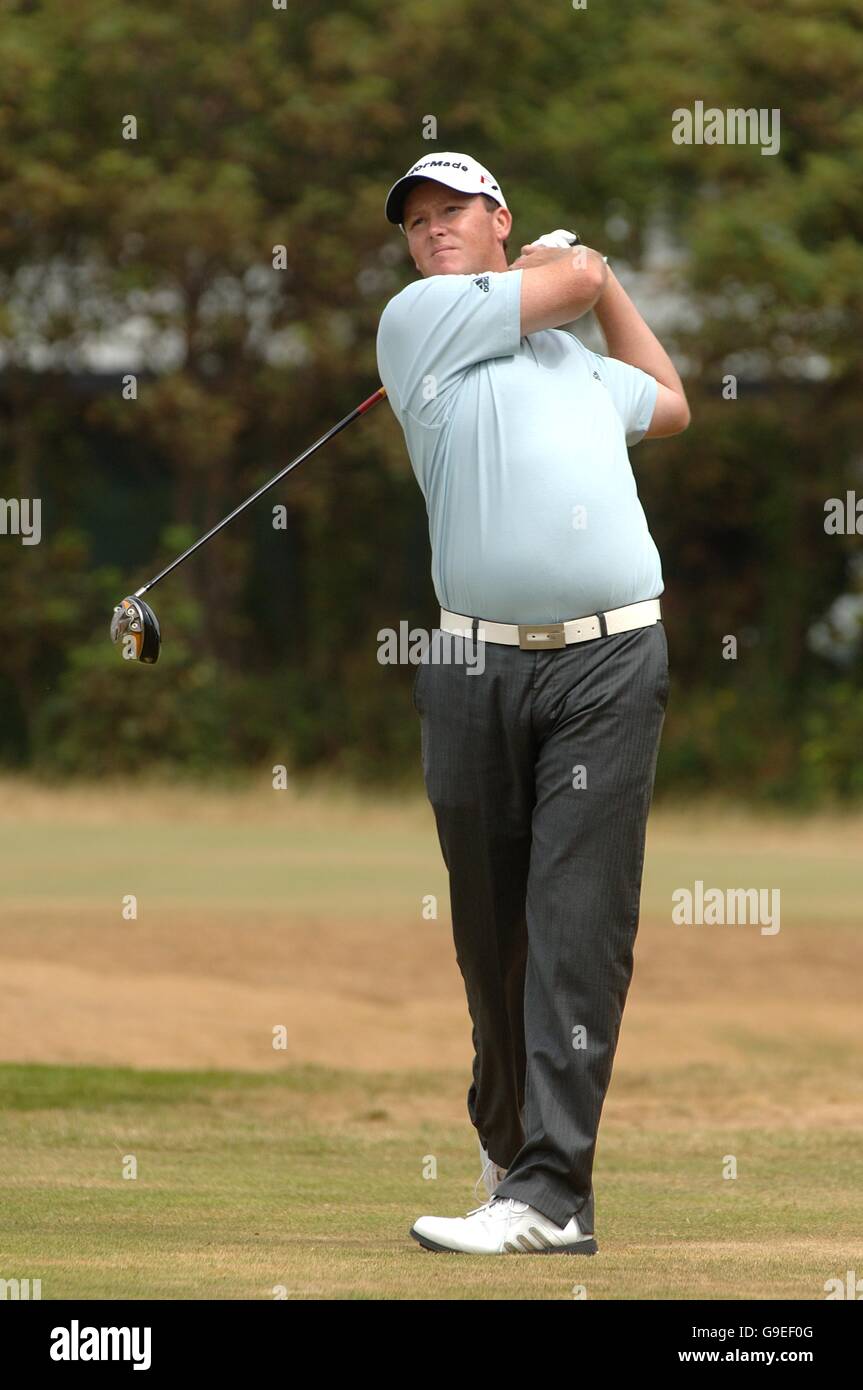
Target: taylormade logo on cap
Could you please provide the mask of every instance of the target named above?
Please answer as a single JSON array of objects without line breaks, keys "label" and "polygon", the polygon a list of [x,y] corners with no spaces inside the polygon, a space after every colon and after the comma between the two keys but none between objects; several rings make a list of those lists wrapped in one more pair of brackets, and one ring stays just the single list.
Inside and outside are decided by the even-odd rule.
[{"label": "taylormade logo on cap", "polygon": [[451,167],[469,172],[469,166],[464,163],[454,161],[438,159],[426,159],[412,167],[408,172],[408,176],[418,173],[421,170],[428,167]]},{"label": "taylormade logo on cap", "polygon": [[395,183],[387,195],[385,211],[388,220],[397,225],[402,226],[404,200],[407,194],[414,185],[423,179],[430,179],[463,193],[472,194],[485,193],[505,208],[506,203],[500,187],[491,172],[470,156],[457,152],[443,152],[423,157],[413,165],[404,176]]}]

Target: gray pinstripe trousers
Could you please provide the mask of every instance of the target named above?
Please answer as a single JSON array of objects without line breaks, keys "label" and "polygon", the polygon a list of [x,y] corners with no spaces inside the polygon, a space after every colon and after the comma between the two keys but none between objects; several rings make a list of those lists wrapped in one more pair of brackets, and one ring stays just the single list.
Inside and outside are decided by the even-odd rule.
[{"label": "gray pinstripe trousers", "polygon": [[413,700],[421,721],[423,774],[449,879],[454,944],[473,1027],[473,1078],[467,1098],[469,1116],[492,1160],[509,1171],[495,1194],[525,1201],[562,1227],[577,1212],[584,1231],[594,1232],[593,1164],[599,1124],[632,972],[639,913],[646,829],[669,686],[666,633],[661,619],[654,625],[542,652],[485,642],[483,671],[468,669],[478,650],[469,643],[466,660],[455,659],[462,640],[433,629],[430,647],[415,679]]}]

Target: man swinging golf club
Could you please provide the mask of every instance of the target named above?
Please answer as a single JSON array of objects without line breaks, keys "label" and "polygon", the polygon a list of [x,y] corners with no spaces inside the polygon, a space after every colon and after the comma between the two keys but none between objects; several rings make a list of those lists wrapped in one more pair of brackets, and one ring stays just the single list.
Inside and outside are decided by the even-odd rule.
[{"label": "man swinging golf club", "polygon": [[[449,878],[454,943],[473,1027],[474,1064],[466,1105],[478,1136],[488,1201],[463,1217],[421,1216],[410,1232],[426,1250],[477,1253],[595,1253],[593,1167],[597,1133],[633,967],[648,813],[669,687],[667,646],[658,597],[664,591],[660,560],[639,501],[626,446],[686,429],[690,416],[681,378],[602,256],[565,232],[525,246],[511,266],[505,254],[512,218],[496,178],[468,154],[427,153],[393,185],[384,204],[388,221],[401,227],[420,278],[392,298],[382,312],[377,339],[378,368],[427,505],[439,624],[414,684],[414,703],[421,720],[423,773]],[[593,353],[569,330],[592,307],[604,332],[609,356]],[[484,643],[482,669],[450,655],[455,639]]]}]

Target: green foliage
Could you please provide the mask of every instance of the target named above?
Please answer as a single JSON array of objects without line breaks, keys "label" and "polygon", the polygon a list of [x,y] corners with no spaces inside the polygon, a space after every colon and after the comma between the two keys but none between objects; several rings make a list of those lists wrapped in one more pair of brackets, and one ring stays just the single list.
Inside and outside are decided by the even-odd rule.
[{"label": "green foliage", "polygon": [[863,746],[863,691],[859,684],[841,681],[819,692],[817,703],[805,713],[801,754],[801,794],[812,804],[831,802],[849,804],[863,801],[863,762],[859,753]]},{"label": "green foliage", "polygon": [[137,771],[179,764],[201,774],[225,758],[230,748],[228,699],[217,664],[209,659],[192,660],[188,640],[189,610],[201,620],[194,606],[176,606],[172,614],[173,629],[155,669],[122,659],[103,635],[71,650],[55,691],[41,702],[33,723],[34,771],[51,775],[77,772],[92,775],[126,771],[132,777]]},{"label": "green foliage", "polygon": [[[863,33],[858,10],[817,0],[781,9],[744,0],[572,6],[461,0],[250,6],[239,0],[180,0],[165,9],[83,0],[13,7],[0,36],[5,95],[0,110],[0,414],[4,494],[44,498],[45,539],[30,551],[0,537],[0,763],[69,772],[106,770],[143,755],[197,772],[272,760],[378,782],[417,774],[419,728],[408,696],[413,670],[395,673],[374,662],[375,631],[404,619],[430,628],[436,620],[424,510],[397,425],[386,404],[350,428],[155,592],[167,637],[156,669],[128,669],[106,641],[111,606],[222,516],[376,386],[375,331],[383,304],[414,275],[403,238],[383,219],[383,197],[396,176],[427,148],[468,149],[499,174],[514,215],[511,249],[557,225],[572,225],[618,267],[642,268],[659,232],[667,238],[667,267],[650,282],[687,311],[659,335],[683,373],[694,421],[683,437],[641,444],[632,456],[640,495],[664,562],[666,623],[676,685],[660,761],[661,787],[731,787],[759,799],[860,797],[859,710],[853,688],[807,648],[806,631],[846,589],[855,537],[824,537],[823,500],[858,487],[863,325],[863,129],[857,100]],[[768,157],[751,145],[674,145],[671,113],[694,104],[780,109],[781,149]],[[92,392],[72,375],[124,324],[147,322],[140,361],[117,363]],[[724,633],[753,632],[746,660],[714,690],[710,677]],[[273,503],[288,507],[288,531],[269,526]],[[137,372],[137,399],[122,397],[121,375]],[[739,400],[722,399],[727,374],[738,376]],[[423,140],[428,116],[438,120],[437,140]],[[274,269],[273,247],[285,247],[287,268]],[[122,138],[127,117],[137,120],[137,139]]]}]

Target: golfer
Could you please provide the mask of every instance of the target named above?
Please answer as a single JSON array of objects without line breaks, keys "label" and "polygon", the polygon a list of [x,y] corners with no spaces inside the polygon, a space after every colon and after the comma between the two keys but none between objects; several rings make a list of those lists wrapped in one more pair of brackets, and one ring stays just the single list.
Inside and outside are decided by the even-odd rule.
[{"label": "golfer", "polygon": [[[473,1027],[474,1063],[466,1106],[478,1136],[488,1201],[463,1217],[425,1215],[410,1232],[428,1250],[479,1253],[595,1253],[593,1170],[597,1133],[633,967],[648,814],[669,687],[667,644],[660,611],[661,564],[638,497],[626,447],[685,430],[691,417],[681,381],[668,356],[598,251],[578,245],[577,233],[550,233],[557,246],[531,243],[510,266],[505,254],[512,218],[496,178],[468,154],[428,152],[392,186],[384,205],[389,222],[400,226],[420,277],[385,304],[377,336],[377,363],[427,506],[439,621],[413,687],[421,723],[423,774],[449,879],[454,944]],[[574,323],[593,308],[610,355],[592,353],[575,335]]]}]

